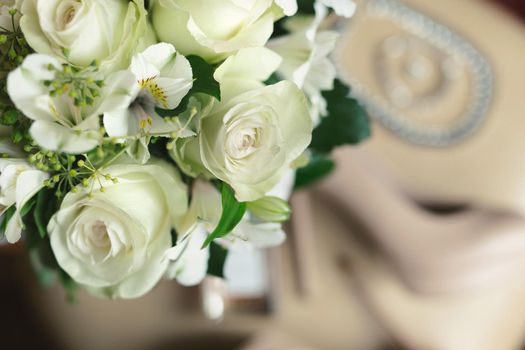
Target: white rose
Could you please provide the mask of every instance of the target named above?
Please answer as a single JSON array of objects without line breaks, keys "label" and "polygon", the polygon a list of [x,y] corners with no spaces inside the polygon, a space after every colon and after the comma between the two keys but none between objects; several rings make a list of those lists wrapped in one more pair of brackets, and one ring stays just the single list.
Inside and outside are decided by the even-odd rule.
[{"label": "white rose", "polygon": [[62,60],[67,60],[75,65],[83,67],[90,65],[94,60],[100,61],[103,69],[109,71],[127,67],[130,59],[140,41],[148,31],[146,15],[143,0],[23,0],[21,7],[22,16],[20,23],[23,32],[28,43],[36,52],[51,55]]},{"label": "white rose", "polygon": [[273,31],[273,23],[284,13],[291,16],[297,9],[296,1],[286,0],[250,0],[246,1],[232,0],[208,0],[204,1],[186,0],[156,0],[152,7],[152,15],[153,25],[160,41],[172,43],[176,49],[186,55],[198,55],[211,62],[218,62],[240,49],[250,47],[259,47],[264,45],[270,37]]},{"label": "white rose", "polygon": [[48,226],[52,249],[59,264],[76,282],[84,286],[94,294],[114,298],[134,298],[142,296],[154,287],[167,270],[168,262],[164,253],[172,246],[171,229],[180,227],[187,210],[187,196],[186,189],[174,167],[163,163],[142,165],[115,165],[102,170],[119,180],[115,183],[111,181],[103,181],[105,191],[101,193],[98,181],[94,181],[92,195],[88,196],[87,190],[66,195],[60,209],[51,220]]},{"label": "white rose", "polygon": [[292,162],[304,152],[311,140],[312,124],[304,94],[293,82],[283,81],[275,85],[265,86],[258,80],[264,80],[264,75],[270,73],[279,61],[271,58],[275,55],[264,48],[244,50],[227,60],[216,72],[216,78],[220,81],[223,101],[215,106],[208,115],[202,118],[199,136],[200,154],[202,162],[208,171],[218,178],[232,186],[239,201],[253,201],[263,196],[277,184],[289,168]]}]

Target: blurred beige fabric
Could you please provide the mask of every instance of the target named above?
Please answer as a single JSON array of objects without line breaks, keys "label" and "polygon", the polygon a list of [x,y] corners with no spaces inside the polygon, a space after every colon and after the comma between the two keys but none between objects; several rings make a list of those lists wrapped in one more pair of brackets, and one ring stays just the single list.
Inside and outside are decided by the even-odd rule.
[{"label": "blurred beige fabric", "polygon": [[[519,310],[525,309],[525,279],[522,273],[525,267],[525,140],[522,136],[525,125],[522,83],[525,73],[522,62],[525,55],[525,29],[521,22],[489,3],[481,0],[445,0],[439,1],[405,0],[411,5],[464,36],[486,55],[494,70],[495,78],[495,97],[487,120],[475,134],[460,144],[440,149],[412,145],[375,124],[373,138],[359,149],[344,149],[337,154],[340,165],[337,174],[319,187],[316,193],[330,203],[337,202],[342,211],[357,217],[367,229],[367,234],[380,254],[371,254],[356,241],[351,254],[357,283],[363,291],[359,294],[394,338],[411,349],[460,350],[521,349],[524,343],[525,317]],[[342,44],[340,68],[364,81],[375,80],[366,60],[368,45],[379,29],[369,31],[356,19],[352,26],[354,33]],[[466,210],[450,215],[439,215],[428,212],[418,206],[417,202],[467,205]]]}]

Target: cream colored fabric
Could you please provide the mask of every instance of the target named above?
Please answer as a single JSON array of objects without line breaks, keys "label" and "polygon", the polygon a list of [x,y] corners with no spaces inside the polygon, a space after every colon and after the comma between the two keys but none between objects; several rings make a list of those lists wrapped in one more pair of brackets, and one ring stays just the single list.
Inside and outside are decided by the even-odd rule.
[{"label": "cream colored fabric", "polygon": [[[345,231],[351,243],[345,245],[347,255],[353,267],[353,275],[349,277],[361,292],[356,294],[397,341],[410,349],[453,350],[520,350],[525,338],[525,314],[515,311],[525,309],[525,279],[522,274],[525,267],[525,219],[507,214],[475,209],[448,216],[435,215],[424,211],[407,197],[379,163],[364,150],[347,149],[337,152],[338,170],[332,177],[317,187],[315,193],[320,203],[315,206],[316,232],[321,232],[328,227],[331,234],[342,235]],[[338,208],[337,215],[321,211],[326,202]],[[361,222],[361,234],[357,236],[348,223]],[[374,249],[356,239],[364,234]],[[342,212],[353,219],[337,223]]]},{"label": "cream colored fabric", "polygon": [[[412,145],[376,125],[373,137],[364,147],[382,160],[406,190],[419,199],[450,202],[468,203],[525,212],[525,138],[522,133],[525,128],[525,93],[522,86],[525,79],[525,28],[522,23],[490,2],[481,0],[442,0],[438,1],[406,0],[405,2],[454,30],[473,43],[487,58],[493,67],[495,78],[495,97],[486,122],[473,136],[460,144],[442,149],[434,149]],[[375,81],[368,61],[362,62],[363,57],[371,48],[367,45],[379,29],[360,31],[357,17],[352,26],[356,33],[349,36],[347,41],[342,43],[341,70],[358,75],[367,81]]]}]

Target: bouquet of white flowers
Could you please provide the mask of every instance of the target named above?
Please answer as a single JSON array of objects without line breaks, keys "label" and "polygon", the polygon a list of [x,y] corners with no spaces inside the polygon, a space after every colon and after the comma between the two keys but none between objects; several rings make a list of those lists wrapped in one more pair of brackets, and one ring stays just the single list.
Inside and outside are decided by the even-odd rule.
[{"label": "bouquet of white flowers", "polygon": [[70,293],[77,285],[96,295],[114,298],[136,298],[148,292],[164,277],[173,278],[185,285],[198,284],[208,272],[219,276],[229,248],[240,244],[257,248],[278,245],[286,238],[280,226],[291,216],[287,200],[293,187],[302,187],[328,173],[334,166],[328,154],[336,146],[357,143],[369,135],[367,115],[349,95],[349,89],[338,79],[331,58],[338,34],[323,27],[330,10],[341,16],[351,16],[355,6],[351,0],[87,0],[0,0],[0,205],[1,209],[0,234],[11,244],[23,237],[42,282],[50,282],[56,275]]}]

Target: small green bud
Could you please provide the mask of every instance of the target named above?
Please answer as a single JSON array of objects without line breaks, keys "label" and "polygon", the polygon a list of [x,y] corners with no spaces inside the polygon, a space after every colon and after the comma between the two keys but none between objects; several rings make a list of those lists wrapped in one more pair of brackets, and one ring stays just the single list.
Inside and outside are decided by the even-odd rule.
[{"label": "small green bud", "polygon": [[7,41],[7,36],[5,35],[0,35],[0,45],[3,44],[5,44]]},{"label": "small green bud", "polygon": [[60,176],[58,175],[54,175],[52,178],[53,182],[55,182],[55,183],[59,182],[60,178]]},{"label": "small green bud", "polygon": [[249,202],[247,205],[248,210],[257,218],[264,222],[273,222],[278,223],[287,221],[290,218],[291,210],[288,203],[280,198],[277,197],[267,196],[253,202]]},{"label": "small green bud", "polygon": [[77,166],[81,168],[84,167],[85,163],[85,162],[84,160],[80,160],[77,162]]},{"label": "small green bud", "polygon": [[71,177],[75,177],[79,174],[78,173],[75,169],[71,169],[69,172],[69,174]]},{"label": "small green bud", "polygon": [[15,16],[17,13],[17,9],[14,7],[9,9],[9,13],[11,16]]},{"label": "small green bud", "polygon": [[8,56],[11,61],[14,61],[16,59],[17,55],[16,51],[12,48],[8,51]]}]

